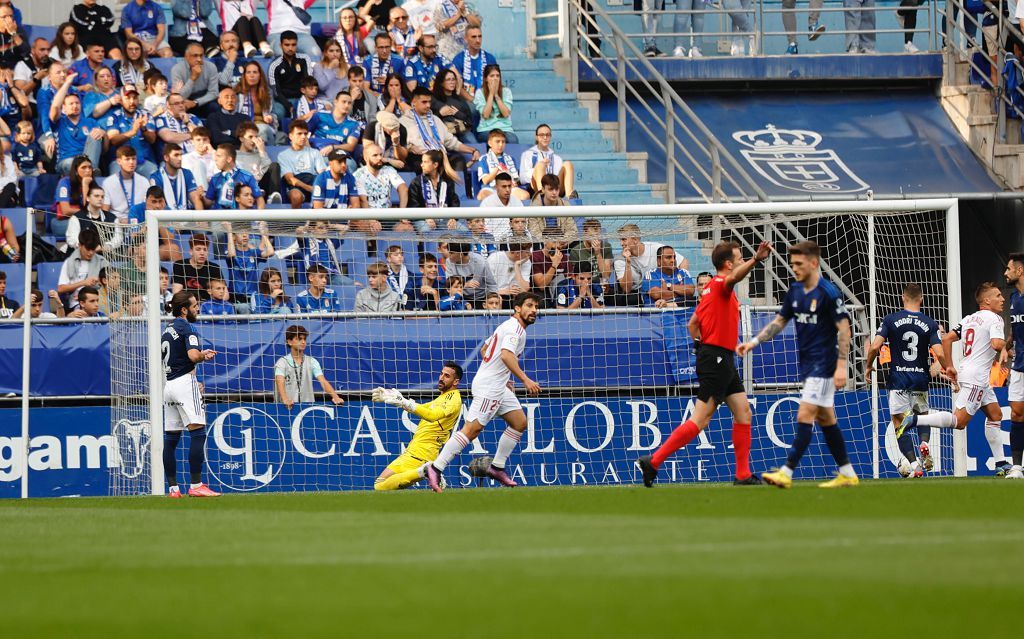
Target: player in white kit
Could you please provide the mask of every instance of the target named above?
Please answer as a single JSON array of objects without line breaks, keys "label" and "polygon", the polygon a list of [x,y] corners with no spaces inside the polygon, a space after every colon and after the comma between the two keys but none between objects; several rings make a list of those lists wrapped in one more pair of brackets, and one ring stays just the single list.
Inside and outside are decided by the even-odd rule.
[{"label": "player in white kit", "polygon": [[1005,346],[1004,322],[1002,315],[1005,301],[1001,290],[992,282],[984,282],[977,288],[975,297],[979,311],[964,318],[960,324],[942,336],[943,351],[951,354],[952,342],[963,340],[963,357],[958,371],[951,365],[944,370],[947,376],[959,388],[953,412],[935,412],[916,416],[912,410],[905,412],[896,433],[898,439],[906,429],[919,426],[964,429],[975,413],[981,408],[986,417],[986,436],[992,445],[994,459],[1005,461],[1000,438],[997,449],[989,432],[1001,435],[999,430],[1002,414],[989,380],[990,371],[993,363]]},{"label": "player in white kit", "polygon": [[487,475],[505,486],[512,487],[517,485],[505,470],[506,461],[527,427],[527,418],[514,392],[510,376],[515,375],[523,384],[530,395],[538,395],[542,388],[524,373],[518,361],[526,346],[526,328],[536,321],[540,297],[534,293],[524,292],[516,296],[513,303],[514,315],[501,324],[481,348],[482,362],[471,385],[473,400],[465,416],[465,426],[448,439],[435,461],[424,466],[424,473],[432,490],[440,493],[443,489],[442,473],[453,459],[480,434],[483,428],[496,416],[501,417],[507,426],[499,441]]}]

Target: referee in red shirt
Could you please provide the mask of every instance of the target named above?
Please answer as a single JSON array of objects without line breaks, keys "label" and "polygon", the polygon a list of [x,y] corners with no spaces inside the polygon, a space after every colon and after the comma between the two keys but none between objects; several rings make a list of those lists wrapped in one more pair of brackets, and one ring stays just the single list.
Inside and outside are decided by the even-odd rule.
[{"label": "referee in red shirt", "polygon": [[708,426],[719,403],[724,400],[733,415],[733,442],[736,461],[735,485],[757,485],[762,481],[751,473],[749,466],[752,412],[735,363],[735,351],[738,341],[739,303],[733,288],[750,273],[756,264],[770,256],[771,244],[763,241],[751,259],[743,261],[739,243],[722,241],[712,251],[712,262],[718,273],[702,290],[700,302],[687,327],[696,345],[696,369],[699,385],[696,402],[691,418],[678,426],[653,455],[645,456],[637,460],[646,487],[652,486],[662,463],[673,453],[686,445]]}]

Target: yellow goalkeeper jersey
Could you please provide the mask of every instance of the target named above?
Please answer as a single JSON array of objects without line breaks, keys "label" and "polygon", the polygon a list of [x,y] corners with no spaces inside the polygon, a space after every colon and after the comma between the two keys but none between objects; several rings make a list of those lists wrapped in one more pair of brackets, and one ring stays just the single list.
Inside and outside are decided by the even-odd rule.
[{"label": "yellow goalkeeper jersey", "polygon": [[430,402],[417,407],[414,414],[421,418],[417,429],[410,443],[407,448],[406,453],[424,461],[434,460],[449,437],[460,416],[462,408],[461,394],[456,388],[442,394]]}]

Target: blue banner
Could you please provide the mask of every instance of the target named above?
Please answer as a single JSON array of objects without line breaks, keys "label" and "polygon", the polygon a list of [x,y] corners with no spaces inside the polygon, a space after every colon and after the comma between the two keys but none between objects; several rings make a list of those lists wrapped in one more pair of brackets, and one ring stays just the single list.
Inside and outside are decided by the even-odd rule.
[{"label": "blue banner", "polygon": [[[206,478],[215,489],[226,491],[292,491],[370,489],[376,476],[403,450],[416,423],[405,411],[379,404],[352,402],[340,407],[325,405],[297,405],[290,411],[278,404],[210,404]],[[509,470],[518,481],[526,486],[637,483],[633,460],[655,449],[692,409],[693,397],[600,397],[522,399],[531,426],[510,459]],[[107,495],[111,473],[137,479],[144,469],[133,461],[148,458],[149,437],[129,437],[130,424],[120,424],[112,436],[109,408],[43,408],[31,410],[30,495],[36,496]],[[723,408],[707,432],[663,465],[662,482],[727,481],[732,477],[731,425]],[[798,396],[790,394],[752,395],[754,414],[752,465],[756,473],[782,463],[793,432]],[[860,476],[871,477],[872,455],[869,392],[837,393],[837,407],[853,464]],[[18,497],[24,469],[20,462],[20,410],[0,409],[0,497]],[[492,454],[503,427],[499,422],[488,428],[447,472],[449,482],[458,486],[475,485],[465,468],[473,455]],[[984,420],[978,416],[969,427],[969,469],[972,474],[990,474],[992,461],[983,433]],[[817,435],[797,475],[802,478],[823,478],[835,470],[822,438]],[[931,440],[942,474],[951,473],[951,434],[946,430]],[[890,428],[881,452],[881,468],[883,477],[895,477],[896,448]],[[186,442],[179,449],[179,482],[187,481]],[[996,393],[1005,404],[1005,388]]]}]

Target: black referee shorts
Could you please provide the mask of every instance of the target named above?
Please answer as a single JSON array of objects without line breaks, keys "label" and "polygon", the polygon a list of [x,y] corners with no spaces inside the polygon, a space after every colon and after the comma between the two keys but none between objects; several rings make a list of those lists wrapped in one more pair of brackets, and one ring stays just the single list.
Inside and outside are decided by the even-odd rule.
[{"label": "black referee shorts", "polygon": [[699,400],[707,402],[713,398],[716,403],[721,403],[732,394],[745,392],[741,379],[735,365],[735,352],[714,345],[702,345],[698,352],[696,360],[696,369],[699,385],[697,396]]}]

